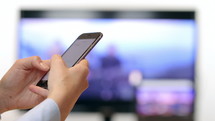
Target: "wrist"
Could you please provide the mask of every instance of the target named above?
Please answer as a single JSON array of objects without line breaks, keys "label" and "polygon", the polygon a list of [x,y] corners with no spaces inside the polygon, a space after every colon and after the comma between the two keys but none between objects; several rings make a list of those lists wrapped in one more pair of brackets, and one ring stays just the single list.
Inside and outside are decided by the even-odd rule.
[{"label": "wrist", "polygon": [[8,101],[5,101],[5,97],[1,95],[3,94],[0,94],[0,95],[0,100],[1,98],[0,103],[0,114],[4,113],[4,112],[8,111],[7,104],[6,102]]},{"label": "wrist", "polygon": [[60,111],[61,117],[61,121],[64,121],[65,120],[67,116],[70,112],[74,106],[79,96],[76,94],[70,94],[62,93],[62,91],[57,91],[59,92],[54,92],[49,94],[48,97],[49,98],[54,100],[58,106]]},{"label": "wrist", "polygon": [[7,90],[6,90],[1,86],[2,84],[1,83],[1,79],[0,81],[0,114],[4,113],[5,112],[10,110],[12,108],[8,107],[10,106],[10,101],[11,99],[9,98],[13,98],[9,96],[7,92]]},{"label": "wrist", "polygon": [[73,105],[75,103],[78,98],[77,94],[66,94],[59,91],[57,92],[53,92],[52,94],[48,95],[49,96],[47,97],[53,99],[58,105],[60,109],[61,107],[64,111],[66,108],[70,108],[72,104]]},{"label": "wrist", "polygon": [[75,87],[73,89],[75,90],[71,91],[71,89],[63,87],[58,88],[54,87],[56,88],[53,87],[53,88],[49,90],[48,98],[51,98],[56,101],[59,106],[60,107],[66,105],[68,107],[70,105],[71,105],[76,102],[79,97],[80,96],[82,92],[77,89],[74,89]]},{"label": "wrist", "polygon": [[4,113],[4,112],[8,111],[7,104],[8,104],[7,97],[4,93],[6,91],[2,89],[4,88],[1,87],[1,79],[0,81],[0,114]]}]

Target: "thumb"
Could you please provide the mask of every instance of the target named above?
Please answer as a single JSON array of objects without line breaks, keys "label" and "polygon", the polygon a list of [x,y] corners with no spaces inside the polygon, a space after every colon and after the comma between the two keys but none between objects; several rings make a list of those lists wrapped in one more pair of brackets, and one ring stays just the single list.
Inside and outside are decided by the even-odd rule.
[{"label": "thumb", "polygon": [[66,65],[61,56],[59,55],[53,55],[51,61],[51,69],[49,70],[59,70],[66,67]]}]

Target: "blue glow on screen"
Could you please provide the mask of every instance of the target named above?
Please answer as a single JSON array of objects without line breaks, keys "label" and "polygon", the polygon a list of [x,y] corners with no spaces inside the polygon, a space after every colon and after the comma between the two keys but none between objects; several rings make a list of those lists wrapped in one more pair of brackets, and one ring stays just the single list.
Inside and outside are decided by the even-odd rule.
[{"label": "blue glow on screen", "polygon": [[[194,80],[196,41],[196,25],[194,19],[109,19],[78,19],[60,18],[56,19],[40,18],[21,18],[19,25],[19,58],[25,58],[31,56],[39,56],[43,59],[50,59],[53,54],[62,54],[80,34],[90,32],[102,32],[104,36],[87,57],[90,64],[89,87],[85,93],[79,98],[82,100],[116,101],[133,101],[136,99],[137,112],[142,115],[179,115],[183,116],[188,115],[192,112],[192,106],[194,99],[194,88],[192,84]],[[138,87],[135,93],[134,84],[133,86],[128,77],[134,72],[140,74],[143,78],[143,80],[149,80],[159,81],[158,87],[154,88],[143,85]],[[166,83],[168,85],[161,86],[163,80],[174,81],[176,82],[177,88]],[[176,81],[182,80],[186,82],[179,87]],[[161,104],[165,110],[161,113],[159,107]],[[157,97],[162,97],[162,99],[158,101]],[[178,98],[183,99],[181,102],[177,100]],[[159,110],[152,110],[153,107]],[[173,88],[178,90],[172,90]]]},{"label": "blue glow on screen", "polygon": [[193,79],[193,71],[195,51],[195,25],[194,20],[184,19],[185,20],[169,19],[22,19],[20,23],[19,31],[20,47],[19,58],[30,57],[28,56],[39,55],[43,59],[48,59],[55,53],[61,54],[82,32],[94,32],[98,31],[103,32],[104,36],[100,43],[94,48],[91,54],[94,58],[90,59],[96,61],[91,63],[95,68],[101,65],[99,58],[106,55],[110,46],[114,46],[115,56],[122,62],[122,67],[127,73],[135,69],[141,70],[143,72],[144,78],[166,78]]}]

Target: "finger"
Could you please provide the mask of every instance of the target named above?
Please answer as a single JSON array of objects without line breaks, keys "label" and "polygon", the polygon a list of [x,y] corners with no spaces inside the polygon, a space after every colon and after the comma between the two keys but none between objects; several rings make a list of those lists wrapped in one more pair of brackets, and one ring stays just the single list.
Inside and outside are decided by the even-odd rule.
[{"label": "finger", "polygon": [[61,56],[59,55],[53,55],[51,61],[51,71],[53,68],[53,70],[57,69],[58,70],[66,67],[66,65]]},{"label": "finger", "polygon": [[29,88],[30,91],[45,98],[47,98],[48,94],[48,90],[45,89],[34,85],[30,85]]},{"label": "finger", "polygon": [[48,71],[50,68],[51,61],[49,60],[42,60],[42,62],[40,62],[40,65],[43,67],[41,69],[45,70],[43,71]]},{"label": "finger", "polygon": [[43,60],[41,61],[50,67],[51,63],[51,60]]},{"label": "finger", "polygon": [[43,62],[40,62],[40,66],[38,66],[38,69],[45,71],[48,71],[49,69],[49,64],[48,66],[45,62],[41,61]]},{"label": "finger", "polygon": [[49,70],[49,65],[48,65],[44,62],[43,62],[39,56],[33,56],[31,57],[18,60],[17,61],[16,63],[21,67],[19,68],[26,70],[30,70],[35,68],[40,70],[45,71]]},{"label": "finger", "polygon": [[88,61],[84,59],[84,60],[81,61],[73,67],[69,68],[69,70],[72,70],[76,72],[76,73],[83,74],[83,76],[85,76],[89,74],[89,72]]},{"label": "finger", "polygon": [[78,64],[83,65],[89,67],[89,64],[87,60],[85,59],[81,60]]}]

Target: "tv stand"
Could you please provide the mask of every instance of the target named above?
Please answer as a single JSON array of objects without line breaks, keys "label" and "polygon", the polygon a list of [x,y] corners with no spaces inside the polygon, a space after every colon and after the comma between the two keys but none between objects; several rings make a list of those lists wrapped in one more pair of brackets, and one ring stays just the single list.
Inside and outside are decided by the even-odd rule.
[{"label": "tv stand", "polygon": [[112,108],[110,107],[103,107],[101,110],[102,116],[103,114],[104,121],[111,121],[112,116],[114,112]]}]

